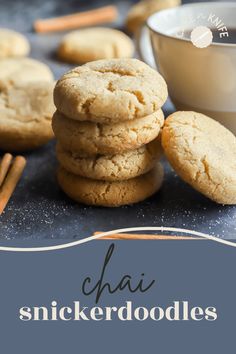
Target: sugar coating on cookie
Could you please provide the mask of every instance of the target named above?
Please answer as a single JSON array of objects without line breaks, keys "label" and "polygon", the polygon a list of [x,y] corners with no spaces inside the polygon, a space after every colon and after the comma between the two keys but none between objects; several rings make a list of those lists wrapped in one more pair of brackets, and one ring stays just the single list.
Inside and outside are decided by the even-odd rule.
[{"label": "sugar coating on cookie", "polygon": [[204,195],[216,202],[222,204],[236,204],[236,137],[231,132],[216,121],[202,114],[194,112],[176,112],[167,118],[162,133],[162,145],[165,153],[169,161],[176,172],[182,179]]},{"label": "sugar coating on cookie", "polygon": [[55,135],[58,140],[65,149],[75,152],[83,152],[88,155],[105,154],[119,154],[127,151],[136,149],[153,140],[159,135],[160,130],[164,123],[164,113],[160,110],[148,116],[114,124],[102,124],[91,122],[82,122],[70,119],[61,114],[57,110],[54,115],[52,124]]},{"label": "sugar coating on cookie", "polygon": [[32,149],[40,146],[46,143],[54,137],[51,125],[51,121],[55,108],[53,101],[53,96],[54,82],[40,82],[20,83],[17,85],[13,85],[1,86],[0,91],[0,149],[8,151],[20,151]]},{"label": "sugar coating on cookie", "polygon": [[110,28],[94,27],[85,29],[74,31],[64,36],[58,48],[58,56],[63,60],[77,64],[103,59],[122,58],[129,58],[133,56],[134,50],[134,46],[132,40],[127,35],[120,31]]},{"label": "sugar coating on cookie", "polygon": [[57,157],[60,165],[73,174],[98,180],[113,181],[117,181],[130,179],[146,173],[152,169],[161,156],[160,140],[156,139],[154,141],[135,150],[128,151],[121,154],[111,155],[96,155],[92,157],[84,156],[80,154],[65,150],[60,144],[57,144]]},{"label": "sugar coating on cookie", "polygon": [[164,9],[173,7],[177,6],[181,4],[181,0],[143,0],[137,3],[138,4],[133,5],[128,13],[126,21],[126,26],[128,30],[132,33],[135,33],[145,22],[148,18],[150,16],[156,12]]},{"label": "sugar coating on cookie", "polygon": [[48,66],[41,62],[30,58],[7,58],[9,59],[4,59],[0,61],[0,84],[17,84],[27,82],[40,81],[44,81],[53,82],[53,75],[51,71]]},{"label": "sugar coating on cookie", "polygon": [[149,115],[160,109],[167,99],[167,86],[161,75],[144,63],[136,59],[113,59],[109,60],[101,60],[85,64],[72,70],[66,74],[58,81],[54,91],[54,101],[58,110],[70,118],[83,121],[92,121],[100,123],[114,123],[142,117]]},{"label": "sugar coating on cookie", "polygon": [[23,57],[28,55],[30,50],[30,46],[28,41],[26,37],[20,33],[19,33],[15,31],[4,28],[0,28],[0,59],[2,59],[10,57]]},{"label": "sugar coating on cookie", "polygon": [[159,190],[162,184],[163,178],[163,168],[159,162],[152,170],[145,174],[128,180],[111,182],[95,180],[77,176],[67,171],[61,167],[58,172],[58,182],[64,192],[72,199],[78,202],[89,205],[111,207],[116,207],[140,202],[149,197]]}]

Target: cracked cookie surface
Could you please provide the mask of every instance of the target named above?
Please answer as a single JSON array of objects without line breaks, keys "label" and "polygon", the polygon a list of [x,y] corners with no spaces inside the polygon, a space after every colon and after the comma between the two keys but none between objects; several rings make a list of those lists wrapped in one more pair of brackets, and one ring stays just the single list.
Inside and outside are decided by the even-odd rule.
[{"label": "cracked cookie surface", "polygon": [[120,58],[127,58],[132,57],[134,50],[134,46],[132,40],[127,35],[120,31],[110,28],[95,27],[84,29],[70,32],[70,33],[64,36],[58,50],[58,56],[63,60],[77,64],[85,63],[91,61],[103,59]]},{"label": "cracked cookie surface", "polygon": [[236,138],[230,131],[214,120],[202,114],[193,112],[176,112],[167,118],[162,133],[162,145],[165,153],[169,161],[176,172],[182,179],[207,197],[220,204],[236,204]]},{"label": "cracked cookie surface", "polygon": [[68,117],[76,120],[87,121],[91,121],[101,123],[113,123],[135,119],[149,115],[160,109],[167,99],[167,86],[161,75],[144,63],[136,59],[112,59],[110,60],[102,60],[91,62],[76,68],[66,74],[58,81],[54,91],[54,101],[57,109]]},{"label": "cracked cookie surface", "polygon": [[146,173],[152,169],[161,156],[160,140],[156,139],[148,144],[143,146],[138,149],[115,155],[96,155],[93,157],[82,156],[77,153],[74,153],[66,150],[59,144],[57,144],[57,158],[62,167],[73,174],[85,177],[99,180],[112,181],[126,180]]},{"label": "cracked cookie surface", "polygon": [[0,149],[11,151],[16,151],[32,149],[44,144],[53,138],[53,132],[51,126],[51,121],[55,108],[53,101],[53,89],[55,85],[53,82],[43,82],[22,83],[17,85],[0,85]]},{"label": "cracked cookie surface", "polygon": [[136,149],[153,140],[159,135],[160,130],[164,123],[164,117],[163,112],[160,110],[151,115],[141,118],[114,124],[102,124],[91,122],[82,122],[73,120],[68,118],[56,111],[53,117],[53,129],[56,137],[66,150],[76,152],[78,151],[88,155],[105,154],[118,154],[127,151]]},{"label": "cracked cookie surface", "polygon": [[72,199],[83,204],[110,207],[116,207],[136,203],[141,201],[149,197],[159,190],[162,184],[163,178],[163,168],[159,162],[152,170],[145,174],[128,180],[111,182],[94,180],[74,175],[67,171],[61,167],[58,172],[58,182],[64,192]]},{"label": "cracked cookie surface", "polygon": [[30,50],[30,46],[28,41],[26,37],[20,33],[19,33],[15,31],[3,28],[0,28],[0,59],[2,59],[10,57],[23,57],[28,55]]}]

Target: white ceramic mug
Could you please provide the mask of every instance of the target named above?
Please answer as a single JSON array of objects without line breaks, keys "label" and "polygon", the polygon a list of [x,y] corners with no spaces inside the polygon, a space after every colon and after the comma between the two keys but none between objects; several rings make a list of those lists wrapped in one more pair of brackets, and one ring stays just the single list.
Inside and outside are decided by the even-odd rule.
[{"label": "white ceramic mug", "polygon": [[[230,28],[236,29],[236,2],[209,2],[184,5],[178,7],[164,10],[154,14],[147,20],[147,25],[141,31],[139,41],[139,49],[142,59],[152,66],[156,64],[167,82],[170,96],[174,104],[178,110],[192,110],[203,113],[218,120],[236,134],[236,43],[231,44],[214,42],[209,46],[205,48],[197,48],[190,40],[183,37],[184,31],[188,31],[200,26],[204,26],[210,28],[215,28],[219,25],[218,34],[228,31],[228,35],[230,35]],[[150,39],[151,37],[152,49],[150,46]]]}]

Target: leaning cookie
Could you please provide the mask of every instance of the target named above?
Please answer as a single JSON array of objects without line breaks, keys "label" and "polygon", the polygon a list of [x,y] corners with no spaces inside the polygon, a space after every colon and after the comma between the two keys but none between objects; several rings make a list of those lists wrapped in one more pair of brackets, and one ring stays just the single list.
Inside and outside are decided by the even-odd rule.
[{"label": "leaning cookie", "polygon": [[0,85],[15,84],[30,82],[37,81],[42,81],[53,82],[53,75],[49,67],[45,64],[39,61],[29,58],[10,58],[6,59],[0,60]]},{"label": "leaning cookie", "polygon": [[144,200],[152,195],[160,189],[163,179],[163,168],[159,162],[152,170],[145,174],[128,180],[111,182],[95,180],[77,176],[68,172],[64,168],[60,168],[58,172],[58,182],[64,192],[72,199],[78,202],[89,205],[111,207],[116,207],[136,203]]},{"label": "leaning cookie", "polygon": [[76,120],[85,121],[91,121],[99,123],[108,124],[140,118],[153,113],[160,109],[167,99],[167,86],[161,75],[144,63],[136,59],[110,59],[91,62],[72,70],[66,74],[58,81],[54,91],[54,99],[55,105],[59,111],[68,117]]},{"label": "leaning cookie", "polygon": [[127,151],[136,149],[153,140],[159,135],[160,130],[164,123],[164,116],[162,110],[159,110],[151,115],[133,120],[114,124],[101,124],[90,122],[81,122],[74,120],[68,118],[56,111],[53,117],[53,123],[52,121],[53,130],[57,139],[66,150],[77,152],[82,152],[87,155],[106,154],[119,154]]},{"label": "leaning cookie", "polygon": [[148,18],[150,16],[156,12],[157,12],[164,9],[173,7],[177,6],[181,4],[181,0],[143,0],[132,6],[129,12],[128,13],[126,21],[126,26],[129,32],[134,33],[138,31]]},{"label": "leaning cookie", "polygon": [[26,37],[20,33],[17,32],[9,29],[4,28],[0,28],[0,59],[2,59],[10,57],[23,57],[28,55],[30,50],[30,46],[28,41]]},{"label": "leaning cookie", "polygon": [[77,153],[75,153],[65,150],[59,143],[57,146],[57,157],[60,165],[73,174],[98,180],[113,181],[118,181],[130,179],[144,174],[151,170],[159,159],[161,154],[160,142],[156,139],[150,143],[135,150],[132,150],[121,154],[113,155],[97,155],[93,157],[82,156]]},{"label": "leaning cookie", "polygon": [[51,126],[51,121],[53,113],[55,109],[53,102],[53,93],[54,83],[44,82],[32,82],[23,84],[0,87],[0,149],[8,151],[17,151],[30,150],[38,147],[46,143],[53,138],[54,135]]},{"label": "leaning cookie", "polygon": [[132,40],[127,35],[120,31],[110,28],[94,27],[85,29],[74,31],[64,36],[58,48],[58,54],[59,58],[67,62],[79,64],[101,59],[124,58],[132,57],[134,52],[134,46]]},{"label": "leaning cookie", "polygon": [[203,194],[214,201],[221,204],[236,204],[236,137],[230,131],[214,120],[202,114],[194,112],[176,112],[167,118],[162,133],[162,145],[166,156],[178,175],[186,182]]}]

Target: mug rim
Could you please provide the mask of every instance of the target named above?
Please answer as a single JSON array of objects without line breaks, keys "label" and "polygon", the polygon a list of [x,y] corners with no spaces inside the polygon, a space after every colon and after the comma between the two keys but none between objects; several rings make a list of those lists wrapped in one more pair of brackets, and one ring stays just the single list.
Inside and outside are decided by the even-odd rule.
[{"label": "mug rim", "polygon": [[[164,37],[189,43],[191,42],[191,39],[178,37],[170,34],[165,33],[160,30],[158,30],[151,25],[151,21],[156,17],[162,16],[172,12],[184,8],[192,8],[202,6],[212,7],[213,9],[217,7],[228,7],[226,6],[232,7],[236,9],[236,2],[231,1],[223,2],[209,2],[203,1],[205,2],[198,2],[193,3],[185,4],[178,6],[161,10],[156,12],[150,16],[149,17],[146,21],[146,26],[152,31]],[[226,47],[234,48],[236,47],[236,43],[222,43],[212,41],[211,46],[215,46]]]}]

